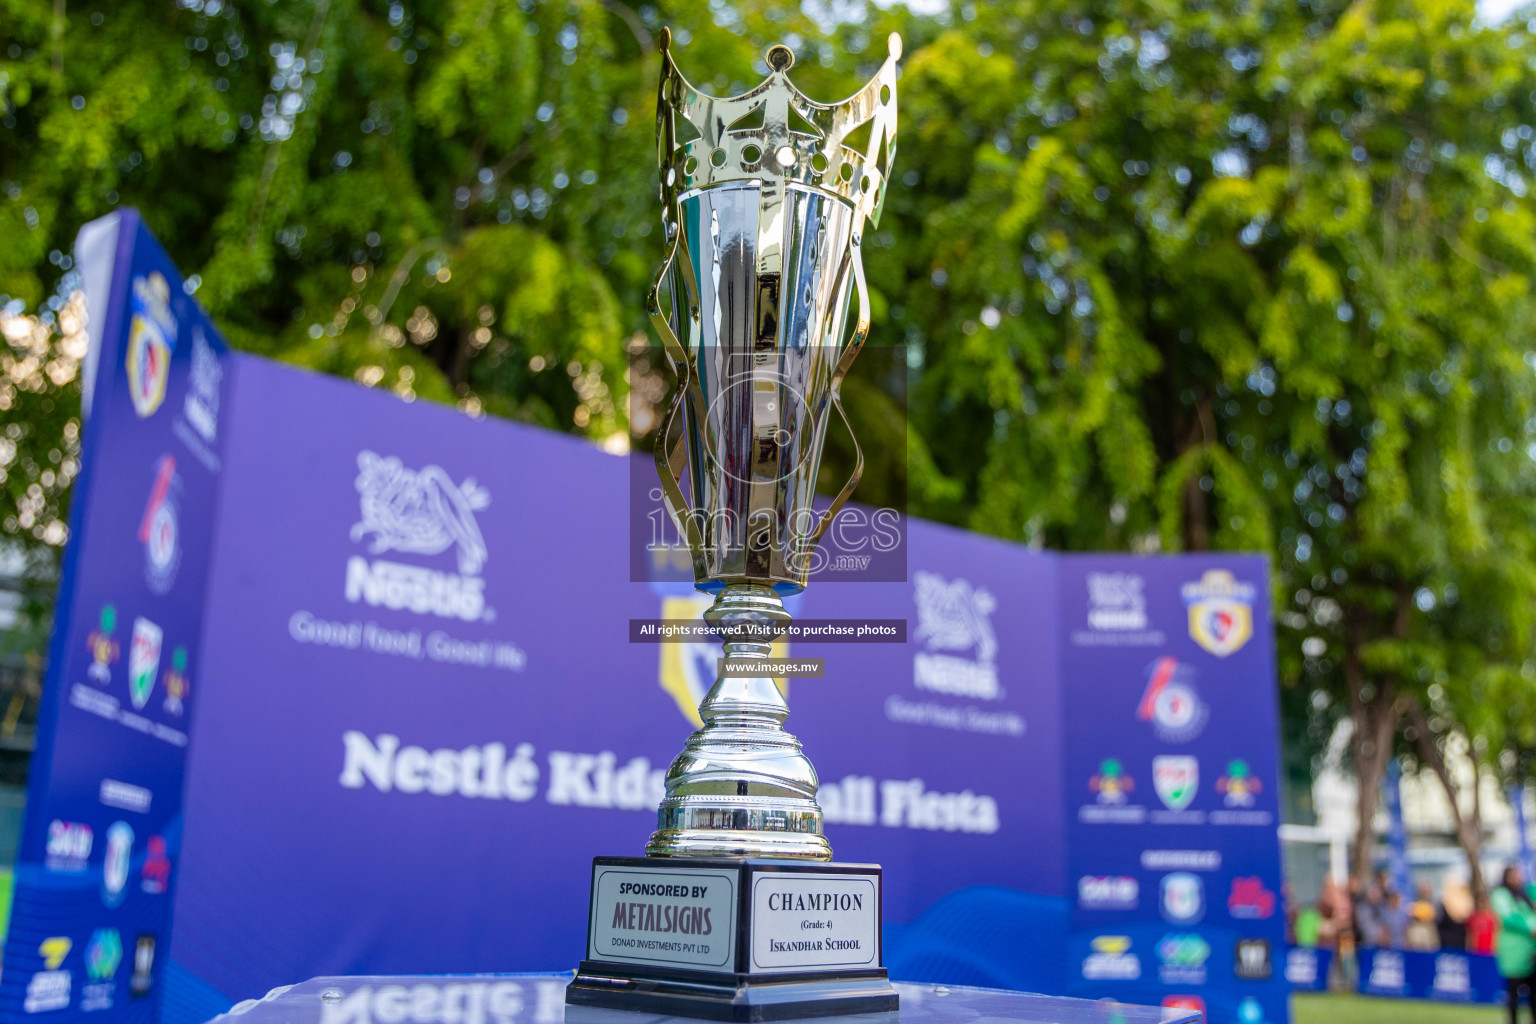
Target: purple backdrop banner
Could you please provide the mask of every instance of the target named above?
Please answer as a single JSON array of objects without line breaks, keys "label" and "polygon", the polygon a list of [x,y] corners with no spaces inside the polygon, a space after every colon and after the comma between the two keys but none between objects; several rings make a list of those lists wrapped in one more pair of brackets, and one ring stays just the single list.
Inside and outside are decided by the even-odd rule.
[{"label": "purple backdrop banner", "polygon": [[1064,709],[1068,857],[1074,886],[1068,969],[1072,995],[1109,994],[1133,1002],[1201,1003],[1213,1021],[1283,1021],[1287,1013],[1279,855],[1278,731],[1266,564],[1258,555],[1196,555],[1138,561],[1121,556],[1069,555],[1060,560],[1059,581],[1063,634],[1061,681]]},{"label": "purple backdrop banner", "polygon": [[77,265],[89,284],[91,346],[84,395],[89,411],[72,501],[71,521],[16,872],[15,894],[0,983],[0,1020],[152,1021],[160,994],[183,827],[182,790],[195,696],[200,687],[204,588],[218,494],[225,343],[187,292],[175,268],[133,211],[122,211],[87,226],[77,249]]},{"label": "purple backdrop banner", "polygon": [[[184,772],[156,785],[157,810],[182,797],[184,827],[161,1019],[179,1024],[205,1018],[276,986],[319,975],[570,969],[582,953],[591,857],[640,853],[653,826],[665,769],[697,722],[697,704],[713,678],[718,645],[630,643],[630,620],[696,618],[707,600],[682,583],[631,583],[627,461],[566,436],[464,415],[248,357],[225,358],[218,486],[177,492],[198,532],[181,540],[184,614],[199,703]],[[1189,558],[1062,557],[914,520],[906,531],[906,583],[821,583],[790,602],[801,619],[906,619],[906,643],[796,644],[793,653],[826,658],[826,679],[791,680],[789,724],[821,772],[828,833],[839,859],[884,864],[885,960],[894,977],[1209,1006],[1216,1020],[1284,1021],[1279,936],[1275,691],[1264,563],[1251,555]],[[121,511],[90,503],[77,521],[70,554],[80,592],[93,594],[131,569],[143,580],[146,547],[120,530],[102,550],[82,546]],[[96,781],[136,767],[141,735],[117,726],[75,769]],[[144,462],[125,431],[87,435],[87,459],[98,468]],[[55,768],[34,788],[27,835],[42,836],[62,777]],[[77,750],[91,727],[60,713],[44,722],[55,751]],[[57,627],[80,647],[100,598],[92,596]],[[87,945],[100,911],[70,926]]]},{"label": "purple backdrop banner", "polygon": [[[581,951],[591,856],[639,853],[652,827],[664,769],[691,730],[719,645],[628,643],[630,618],[695,618],[707,599],[679,585],[628,582],[624,460],[572,439],[510,424],[479,421],[253,359],[240,359],[206,627],[208,688],[187,791],[189,830],[175,958],[189,1001],[200,984],[235,999],[313,973],[562,969]],[[884,863],[892,967],[1046,988],[1059,964],[1059,948],[1036,940],[1042,924],[1060,934],[1065,922],[1058,693],[1054,681],[1054,561],[1050,556],[920,523],[910,534],[913,584],[828,584],[794,601],[799,616],[911,619],[910,644],[797,644],[796,652],[828,659],[828,679],[793,681],[791,724],[820,768],[832,840],[841,859]],[[978,922],[1001,932],[995,947],[967,940]]]}]

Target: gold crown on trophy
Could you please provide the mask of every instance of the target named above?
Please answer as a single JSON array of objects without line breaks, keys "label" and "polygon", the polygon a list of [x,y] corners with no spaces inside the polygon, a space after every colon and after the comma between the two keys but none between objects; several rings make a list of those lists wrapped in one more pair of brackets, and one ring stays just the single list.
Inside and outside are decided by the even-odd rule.
[{"label": "gold crown on trophy", "polygon": [[[893,32],[888,39],[888,56],[872,80],[848,99],[831,105],[810,100],[787,77],[796,57],[786,45],[773,45],[764,54],[771,73],[758,87],[734,97],[715,97],[700,92],[682,76],[670,52],[671,30],[662,29],[660,46],[663,62],[658,101],[658,136],[664,218],[669,236],[674,230],[675,199],[684,192],[734,180],[795,183],[828,191],[851,202],[860,218],[877,225],[896,148],[896,71],[902,40]],[[853,133],[872,121],[870,136],[864,153],[846,143]]]}]

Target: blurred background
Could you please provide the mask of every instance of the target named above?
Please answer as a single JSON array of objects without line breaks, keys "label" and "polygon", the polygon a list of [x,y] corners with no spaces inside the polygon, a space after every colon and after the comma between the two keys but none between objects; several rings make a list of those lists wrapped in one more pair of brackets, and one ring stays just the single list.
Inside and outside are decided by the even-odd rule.
[{"label": "blurred background", "polygon": [[661,259],[654,139],[657,33],[670,24],[679,65],[705,92],[739,93],[761,79],[765,46],[780,40],[797,51],[796,84],[819,99],[848,94],[876,70],[891,30],[903,34],[900,151],[884,217],[865,245],[879,352],[858,362],[844,388],[871,461],[859,497],[875,503],[901,492],[912,514],[1057,550],[1265,551],[1274,573],[1287,777],[1288,867],[1299,905],[1312,902],[1337,859],[1363,883],[1382,862],[1382,782],[1397,759],[1415,879],[1480,887],[1521,846],[1536,744],[1536,198],[1536,27],[1514,9],[1454,0],[1230,0],[867,4],[594,0],[0,0],[0,729],[0,852],[14,843],[79,439],[83,303],[69,253],[78,227],[122,204],[138,207],[235,346],[416,399],[575,433],[616,452],[648,445],[657,394],[630,385],[629,353],[650,343],[643,299]]}]

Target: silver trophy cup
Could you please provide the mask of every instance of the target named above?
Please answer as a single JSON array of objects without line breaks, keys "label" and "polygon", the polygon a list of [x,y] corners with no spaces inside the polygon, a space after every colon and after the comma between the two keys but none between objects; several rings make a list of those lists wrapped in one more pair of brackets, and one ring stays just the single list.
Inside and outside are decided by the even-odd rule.
[{"label": "silver trophy cup", "polygon": [[[651,316],[680,382],[655,442],[656,459],[668,508],[690,547],[696,587],[716,597],[704,618],[724,634],[727,662],[763,660],[790,620],[780,599],[803,589],[816,563],[818,542],[858,482],[864,460],[855,440],[855,468],[828,508],[813,508],[821,452],[834,411],[847,427],[838,388],[871,327],[860,249],[867,225],[877,224],[895,151],[897,35],[890,36],[889,56],[873,79],[845,102],[824,105],[806,98],[786,77],[795,55],[784,45],[768,49],[769,78],[746,94],[723,99],[702,94],[679,74],[663,32],[658,115],[659,162],[668,257],[650,298]],[[669,769],[657,828],[646,848],[650,856],[764,857],[829,860],[814,769],[795,738],[782,728],[789,708],[772,677],[728,674],[716,682],[699,707],[704,722]],[[867,123],[870,135],[860,151],[847,141]],[[859,306],[851,331],[846,320],[855,295]]]},{"label": "silver trophy cup", "polygon": [[[788,710],[780,690],[760,664],[789,622],[781,597],[802,590],[815,568],[817,543],[857,482],[863,457],[828,509],[813,507],[818,465],[833,411],[842,417],[838,386],[869,330],[869,306],[860,257],[864,228],[878,218],[894,148],[897,36],[876,78],[842,104],[809,101],[786,78],[794,55],[782,45],[768,50],[769,79],[745,95],[722,99],[702,95],[678,74],[663,31],[658,135],[667,257],[649,306],[679,383],[656,440],[656,457],[667,504],[689,546],[696,586],[716,598],[704,617],[724,636],[725,668],[699,707],[704,723],[672,764],[646,857],[594,857],[586,955],[566,991],[566,1024],[612,1024],[612,1018],[581,1016],[595,1007],[749,1023],[850,1013],[895,1015],[900,1001],[882,964],[881,868],[871,864],[830,864],[813,766],[783,726]],[[862,151],[847,145],[850,134],[868,123],[870,136]],[[855,294],[859,312],[850,330],[846,313]]]}]

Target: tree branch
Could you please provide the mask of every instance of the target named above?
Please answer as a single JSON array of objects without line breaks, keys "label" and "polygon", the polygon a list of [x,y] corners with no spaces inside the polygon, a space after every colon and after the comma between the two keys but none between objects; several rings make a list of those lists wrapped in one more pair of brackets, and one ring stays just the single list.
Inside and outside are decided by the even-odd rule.
[{"label": "tree branch", "polygon": [[643,53],[653,48],[653,38],[634,10],[615,0],[601,0],[603,7],[623,21],[630,29]]},{"label": "tree branch", "polygon": [[1404,698],[1403,706],[1414,733],[1414,739],[1423,761],[1439,780],[1447,796],[1454,828],[1458,841],[1469,862],[1473,895],[1486,895],[1486,888],[1480,865],[1481,841],[1480,827],[1476,828],[1463,816],[1459,802],[1459,790],[1451,774],[1422,704],[1416,697]]}]

